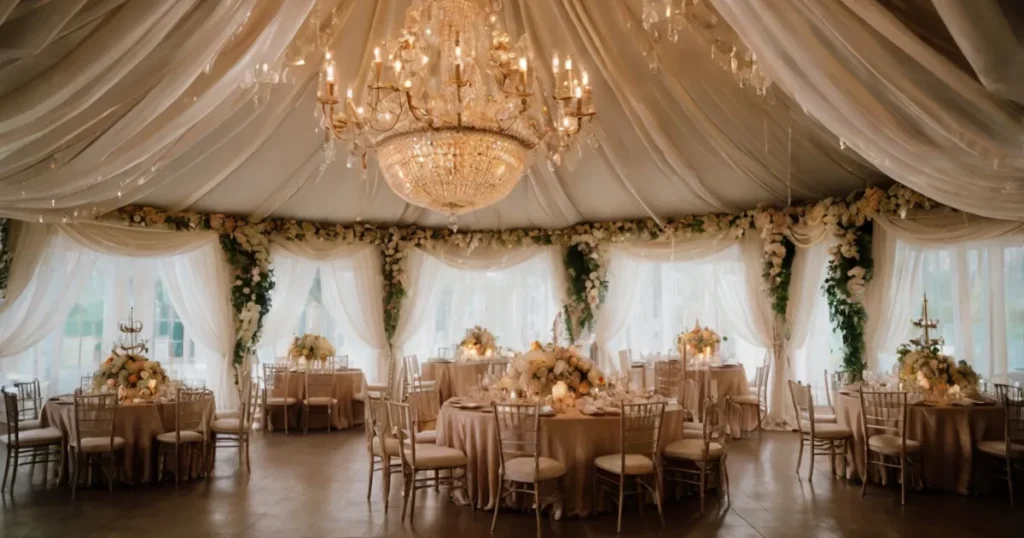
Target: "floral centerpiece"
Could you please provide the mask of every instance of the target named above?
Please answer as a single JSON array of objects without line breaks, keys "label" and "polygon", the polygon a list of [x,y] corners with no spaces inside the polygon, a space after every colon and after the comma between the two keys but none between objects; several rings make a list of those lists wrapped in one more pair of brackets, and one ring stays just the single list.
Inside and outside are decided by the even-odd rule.
[{"label": "floral centerpiece", "polygon": [[480,326],[474,326],[466,331],[465,336],[459,345],[463,357],[474,358],[488,358],[497,355],[496,339],[490,331]]},{"label": "floral centerpiece", "polygon": [[498,388],[514,391],[521,391],[533,396],[546,396],[551,394],[553,388],[557,386],[560,392],[564,390],[565,394],[580,395],[590,394],[594,388],[605,387],[606,379],[603,373],[592,361],[582,356],[575,347],[564,347],[554,344],[542,345],[535,341],[527,353],[518,355],[512,359],[505,375],[498,383]]},{"label": "floral centerpiece", "polygon": [[698,321],[691,330],[680,333],[677,338],[677,347],[681,357],[686,358],[691,350],[696,353],[703,353],[708,356],[717,352],[718,348],[722,341],[727,341],[727,337],[723,337],[706,326],[701,328]]},{"label": "floral centerpiece", "polygon": [[321,335],[306,333],[300,337],[296,336],[289,348],[288,354],[290,359],[300,363],[313,362],[324,362],[330,357],[336,355],[336,350],[329,340]]},{"label": "floral centerpiece", "polygon": [[924,400],[942,402],[949,400],[959,400],[964,396],[977,394],[978,375],[966,361],[957,361],[952,357],[941,353],[942,340],[930,338],[929,330],[937,328],[938,322],[928,318],[927,307],[927,300],[925,296],[922,312],[922,319],[912,321],[914,326],[923,329],[923,336],[900,345],[897,351],[899,366],[899,376],[904,385],[904,389],[921,396]]},{"label": "floral centerpiece", "polygon": [[100,365],[99,369],[94,373],[92,381],[92,391],[103,393],[117,391],[120,400],[137,399],[149,400],[158,396],[168,383],[169,378],[159,362],[150,360],[144,355],[148,350],[147,341],[137,339],[143,328],[142,323],[134,320],[132,308],[127,321],[119,324],[119,329],[125,336],[112,347],[111,353]]}]

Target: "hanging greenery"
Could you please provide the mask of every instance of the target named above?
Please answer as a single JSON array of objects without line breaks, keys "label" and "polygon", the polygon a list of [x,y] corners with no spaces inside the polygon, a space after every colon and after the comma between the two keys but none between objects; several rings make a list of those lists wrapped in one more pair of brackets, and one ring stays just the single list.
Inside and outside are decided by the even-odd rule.
[{"label": "hanging greenery", "polygon": [[4,300],[6,297],[7,284],[13,255],[10,246],[10,220],[3,217],[0,221],[0,300]]}]

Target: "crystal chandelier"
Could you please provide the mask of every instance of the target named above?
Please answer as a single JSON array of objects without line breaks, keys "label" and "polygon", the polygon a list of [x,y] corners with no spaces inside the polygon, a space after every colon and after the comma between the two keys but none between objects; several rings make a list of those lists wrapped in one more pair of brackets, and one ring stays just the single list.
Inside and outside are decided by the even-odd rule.
[{"label": "crystal chandelier", "polygon": [[[661,40],[662,33],[661,26],[665,27],[665,37],[672,43],[677,42],[680,30],[689,29],[698,36],[703,38],[718,25],[719,17],[707,1],[697,0],[642,0],[641,24],[655,43]],[[772,79],[763,69],[755,53],[741,43],[738,45],[719,38],[709,38],[712,58],[720,59],[724,67],[730,71],[742,87],[753,87],[758,96],[767,96],[772,85]],[[654,71],[658,69],[657,56],[651,43],[643,47],[643,53],[648,59],[650,68]]]},{"label": "crystal chandelier", "polygon": [[329,50],[324,55],[318,90],[322,124],[327,134],[323,149],[328,163],[335,158],[337,140],[348,146],[350,163],[358,158],[366,168],[367,150],[375,149],[383,176],[393,191],[407,202],[449,215],[454,228],[455,216],[496,203],[511,192],[525,168],[532,149],[543,147],[550,163],[558,164],[562,152],[577,144],[595,112],[588,73],[567,56],[562,61],[556,53],[551,61],[551,92],[545,96],[537,92],[539,69],[524,34],[516,43],[497,24],[497,5],[483,10],[475,0],[414,0],[399,35],[374,48],[368,71],[365,97],[359,100],[352,86],[342,91],[337,79],[337,65]]}]

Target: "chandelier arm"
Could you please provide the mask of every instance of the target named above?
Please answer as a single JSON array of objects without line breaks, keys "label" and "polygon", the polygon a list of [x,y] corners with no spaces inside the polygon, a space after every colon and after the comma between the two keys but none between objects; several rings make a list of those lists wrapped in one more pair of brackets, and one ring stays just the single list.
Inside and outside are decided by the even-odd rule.
[{"label": "chandelier arm", "polygon": [[[321,104],[322,108],[322,113],[327,120],[328,127],[332,132],[336,138],[341,139],[342,137],[341,131],[347,127],[348,123],[345,119],[337,120],[333,111],[333,105],[325,102]],[[339,129],[339,123],[341,124]]]}]

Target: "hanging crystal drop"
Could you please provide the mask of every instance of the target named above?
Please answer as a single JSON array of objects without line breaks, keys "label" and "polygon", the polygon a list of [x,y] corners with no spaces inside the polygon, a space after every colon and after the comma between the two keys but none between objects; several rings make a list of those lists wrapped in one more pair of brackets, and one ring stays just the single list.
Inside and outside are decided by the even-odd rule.
[{"label": "hanging crystal drop", "polygon": [[346,168],[350,169],[354,167],[356,162],[356,156],[352,153],[350,152],[347,157],[346,160]]},{"label": "hanging crystal drop", "polygon": [[456,233],[458,229],[457,216],[454,214],[450,214],[448,221],[448,228],[454,233]]}]

